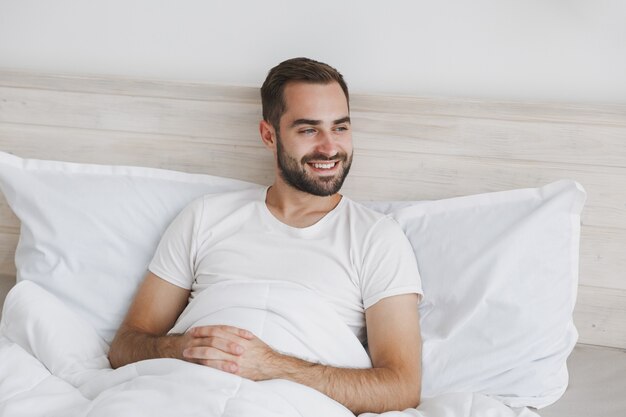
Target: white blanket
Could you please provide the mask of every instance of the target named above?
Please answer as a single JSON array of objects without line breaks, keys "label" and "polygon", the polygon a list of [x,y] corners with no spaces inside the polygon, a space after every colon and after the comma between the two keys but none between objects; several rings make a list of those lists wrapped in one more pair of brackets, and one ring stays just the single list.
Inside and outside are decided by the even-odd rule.
[{"label": "white blanket", "polygon": [[[0,416],[20,417],[25,416],[151,416],[256,416],[353,416],[351,412],[340,404],[311,388],[285,380],[255,382],[210,368],[172,359],[158,359],[139,362],[114,370],[110,369],[106,356],[108,346],[89,325],[41,287],[25,280],[15,286],[6,298],[0,329]],[[229,324],[249,329],[275,349],[306,359],[337,366],[362,368],[371,366],[366,352],[357,339],[331,308],[306,289],[276,282],[248,282],[239,284],[222,284],[204,292],[191,302],[172,331],[179,332],[200,324]],[[418,409],[386,413],[382,416],[457,417],[538,417],[528,409],[510,409],[494,399],[478,394],[466,393],[451,393],[434,398],[424,399]]]}]

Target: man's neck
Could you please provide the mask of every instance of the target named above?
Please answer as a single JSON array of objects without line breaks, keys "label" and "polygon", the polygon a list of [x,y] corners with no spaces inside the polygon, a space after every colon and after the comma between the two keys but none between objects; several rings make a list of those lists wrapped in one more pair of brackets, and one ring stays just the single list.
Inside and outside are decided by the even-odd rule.
[{"label": "man's neck", "polygon": [[337,193],[330,196],[321,197],[298,190],[287,184],[277,180],[269,189],[266,196],[266,204],[271,213],[280,221],[292,227],[302,228],[310,226],[316,223],[339,204],[342,198],[341,194]]}]

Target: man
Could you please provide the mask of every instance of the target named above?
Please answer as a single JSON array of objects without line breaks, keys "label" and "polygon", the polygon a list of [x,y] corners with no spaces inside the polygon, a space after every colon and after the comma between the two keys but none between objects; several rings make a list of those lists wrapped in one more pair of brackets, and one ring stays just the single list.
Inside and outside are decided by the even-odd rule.
[{"label": "man", "polygon": [[[264,119],[260,123],[260,135],[265,146],[274,153],[276,164],[276,179],[270,188],[250,190],[205,197],[189,205],[170,226],[163,237],[147,274],[111,346],[109,358],[113,368],[144,359],[163,357],[178,358],[239,375],[253,380],[286,379],[312,387],[341,403],[355,413],[400,410],[417,406],[420,399],[421,375],[421,343],[417,305],[421,288],[415,259],[409,244],[398,225],[388,217],[370,210],[338,194],[351,165],[353,154],[348,90],[342,76],[333,67],[305,58],[284,61],[270,71],[261,89]],[[311,289],[332,305],[363,343],[367,342],[373,366],[369,369],[345,369],[313,363],[277,352],[249,331],[229,326],[200,326],[178,335],[166,335],[192,297],[221,281],[257,278],[292,281]]]}]

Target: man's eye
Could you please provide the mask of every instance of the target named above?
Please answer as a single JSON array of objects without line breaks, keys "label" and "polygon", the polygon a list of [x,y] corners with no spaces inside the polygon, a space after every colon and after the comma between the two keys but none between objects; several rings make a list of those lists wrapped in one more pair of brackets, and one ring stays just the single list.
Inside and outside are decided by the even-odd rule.
[{"label": "man's eye", "polygon": [[335,129],[335,130],[341,132],[346,131],[349,129],[345,126],[340,126],[336,128]]},{"label": "man's eye", "polygon": [[304,129],[300,131],[300,133],[305,134],[311,134],[315,133],[315,129]]}]

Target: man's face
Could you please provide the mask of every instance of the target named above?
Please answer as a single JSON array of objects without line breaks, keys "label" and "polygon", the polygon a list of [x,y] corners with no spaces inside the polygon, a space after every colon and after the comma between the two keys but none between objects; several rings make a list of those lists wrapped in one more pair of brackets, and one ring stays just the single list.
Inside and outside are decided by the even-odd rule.
[{"label": "man's face", "polygon": [[299,83],[289,83],[284,90],[286,109],[280,120],[280,129],[276,133],[276,146],[277,162],[282,179],[288,184],[301,191],[320,196],[328,196],[337,193],[341,187],[350,169],[353,153],[351,127],[347,102],[342,89],[337,83],[323,84]]}]

